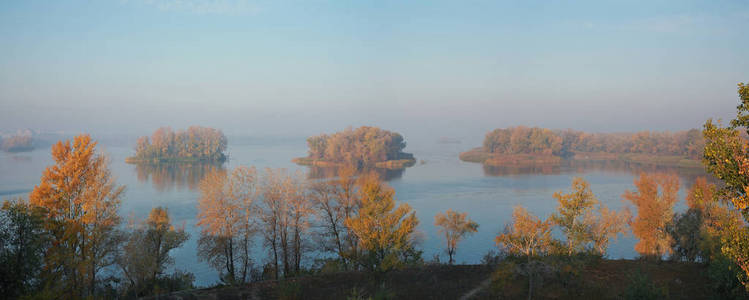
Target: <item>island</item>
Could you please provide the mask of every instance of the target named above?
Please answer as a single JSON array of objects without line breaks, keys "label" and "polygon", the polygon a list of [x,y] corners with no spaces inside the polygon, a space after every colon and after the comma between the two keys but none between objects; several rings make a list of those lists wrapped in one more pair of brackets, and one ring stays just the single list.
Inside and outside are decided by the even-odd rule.
[{"label": "island", "polygon": [[204,127],[196,126],[192,126],[185,130],[174,131],[169,127],[163,127],[156,130],[150,137],[146,136],[140,137],[137,141],[135,148],[135,155],[131,157],[126,158],[126,163],[156,163],[179,162],[223,162],[226,158],[225,152],[227,148],[227,138],[220,130]]},{"label": "island", "polygon": [[504,129],[496,129],[487,133],[482,146],[461,153],[459,157],[463,161],[481,163],[492,166],[527,164],[556,164],[565,159],[595,161],[621,160],[622,161],[681,167],[699,167],[705,142],[700,131],[696,129],[673,132],[666,131],[660,132],[643,131],[632,133],[590,133],[573,130],[553,130],[545,128],[518,126]]},{"label": "island", "polygon": [[31,134],[18,134],[9,137],[0,139],[0,147],[3,151],[12,153],[21,152],[26,152],[34,150],[33,141]]},{"label": "island", "polygon": [[415,164],[414,156],[410,153],[404,153],[403,150],[406,146],[404,139],[399,133],[393,132],[375,127],[363,126],[355,129],[347,128],[346,130],[329,135],[325,134],[309,137],[307,143],[309,148],[307,157],[296,158],[292,160],[295,164],[324,167],[352,166],[358,169],[378,168],[387,169],[402,169]]}]

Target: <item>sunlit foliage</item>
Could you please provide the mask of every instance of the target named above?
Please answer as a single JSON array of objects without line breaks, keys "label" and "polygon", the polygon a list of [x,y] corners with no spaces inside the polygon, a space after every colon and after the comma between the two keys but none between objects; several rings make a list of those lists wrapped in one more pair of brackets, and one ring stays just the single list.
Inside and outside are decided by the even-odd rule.
[{"label": "sunlit foliage", "polygon": [[361,205],[356,215],[345,220],[345,224],[358,238],[360,246],[364,252],[359,262],[366,270],[382,272],[386,272],[402,265],[404,260],[404,256],[414,249],[414,231],[419,222],[409,204],[403,203],[396,207],[394,196],[394,190],[381,181],[375,176],[368,176],[361,182],[359,190]]},{"label": "sunlit foliage", "polygon": [[667,228],[673,217],[673,206],[678,200],[678,194],[679,184],[678,177],[672,174],[652,174],[642,173],[634,182],[636,191],[626,191],[623,197],[637,208],[637,215],[630,224],[633,233],[639,240],[634,249],[641,255],[660,258],[664,255],[670,254],[672,239],[668,233]]},{"label": "sunlit foliage", "polygon": [[117,213],[124,187],[116,185],[108,167],[108,159],[96,152],[96,143],[87,135],[78,135],[71,141],[59,142],[52,147],[52,154],[55,164],[45,169],[40,182],[30,194],[30,204],[46,209],[46,218],[45,227],[51,235],[52,243],[46,254],[44,276],[48,288],[73,297],[93,296],[98,282],[97,276],[102,269],[114,263],[114,253],[118,245],[116,229],[120,222],[120,218]]},{"label": "sunlit foliage", "polygon": [[375,163],[392,160],[413,159],[412,155],[401,151],[406,147],[406,143],[400,134],[375,127],[362,126],[356,129],[349,128],[343,131],[329,135],[325,134],[311,137],[307,139],[309,150],[309,159],[337,163],[343,163],[360,168],[374,166]]},{"label": "sunlit foliage", "polygon": [[479,225],[474,221],[468,218],[466,212],[460,213],[449,209],[444,213],[438,213],[435,217],[435,226],[439,227],[439,233],[443,234],[446,242],[446,248],[449,258],[449,264],[453,264],[453,257],[456,252],[458,243],[464,238],[469,235],[477,232]]},{"label": "sunlit foliage", "polygon": [[237,284],[249,281],[252,264],[251,248],[252,244],[252,238],[256,230],[253,221],[257,211],[254,205],[258,196],[257,185],[257,173],[254,167],[238,167],[232,171],[230,175],[220,171],[212,171],[201,181],[200,186],[201,195],[198,201],[198,220],[197,225],[201,227],[201,236],[199,240],[199,257],[208,262],[221,273],[222,280],[228,284]]},{"label": "sunlit foliage", "polygon": [[545,254],[549,252],[553,241],[551,233],[553,224],[552,220],[543,220],[531,214],[523,206],[516,206],[513,211],[512,218],[512,222],[505,227],[504,231],[495,238],[496,244],[510,254],[529,256],[533,256]]}]

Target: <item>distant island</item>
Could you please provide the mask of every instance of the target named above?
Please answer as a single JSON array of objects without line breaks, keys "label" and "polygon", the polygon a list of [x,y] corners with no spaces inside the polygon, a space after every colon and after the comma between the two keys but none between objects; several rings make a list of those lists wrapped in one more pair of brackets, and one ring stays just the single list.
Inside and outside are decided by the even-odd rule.
[{"label": "distant island", "polygon": [[163,127],[156,130],[150,137],[146,136],[140,137],[137,142],[135,149],[136,152],[134,156],[126,158],[126,163],[150,163],[173,162],[223,162],[226,158],[225,152],[227,148],[227,139],[221,131],[216,129],[197,126],[192,126],[185,130],[181,130],[174,132],[170,127]]},{"label": "distant island", "polygon": [[309,149],[308,157],[294,158],[293,162],[301,165],[326,166],[353,166],[359,169],[371,168],[400,169],[414,165],[415,160],[412,154],[401,152],[407,146],[402,136],[398,133],[380,129],[376,127],[363,126],[355,129],[349,129],[329,135],[325,134],[309,137],[307,141]]},{"label": "distant island", "polygon": [[32,136],[29,134],[20,134],[18,135],[14,135],[10,137],[6,138],[0,139],[0,147],[3,151],[12,153],[19,152],[25,152],[32,151],[34,148],[32,140]]},{"label": "distant island", "polygon": [[533,163],[538,164],[550,164],[559,163],[562,159],[589,160],[620,160],[633,162],[685,167],[699,167],[704,141],[701,132],[696,129],[674,132],[658,132],[642,131],[634,133],[589,133],[572,130],[553,130],[544,128],[519,126],[503,129],[496,129],[487,133],[482,146],[460,154],[460,160],[481,163],[492,166]]}]

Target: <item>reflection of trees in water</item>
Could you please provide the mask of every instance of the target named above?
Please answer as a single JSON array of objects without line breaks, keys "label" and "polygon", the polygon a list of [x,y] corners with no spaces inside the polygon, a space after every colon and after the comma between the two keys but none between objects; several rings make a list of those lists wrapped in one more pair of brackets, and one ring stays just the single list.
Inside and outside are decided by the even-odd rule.
[{"label": "reflection of trees in water", "polygon": [[[333,178],[338,176],[340,170],[345,167],[330,167],[308,166],[309,170],[307,174],[308,179],[316,179]],[[393,169],[371,168],[358,173],[376,172],[383,180],[387,181],[400,178],[404,175],[405,169]]]},{"label": "reflection of trees in water", "polygon": [[223,164],[219,163],[209,163],[203,162],[201,163],[170,163],[148,164],[136,164],[136,171],[138,180],[142,182],[152,181],[154,187],[159,191],[164,191],[176,188],[182,189],[186,187],[192,190],[197,189],[201,180],[210,172],[215,170],[225,172]]},{"label": "reflection of trees in water", "polygon": [[702,168],[688,168],[650,164],[624,161],[619,160],[601,161],[563,160],[556,164],[528,164],[497,166],[483,165],[484,174],[488,176],[497,176],[520,175],[541,174],[548,175],[570,173],[583,173],[597,171],[620,173],[628,173],[636,176],[643,172],[648,173],[675,173],[689,183],[693,182],[697,177],[707,177],[707,173]]}]

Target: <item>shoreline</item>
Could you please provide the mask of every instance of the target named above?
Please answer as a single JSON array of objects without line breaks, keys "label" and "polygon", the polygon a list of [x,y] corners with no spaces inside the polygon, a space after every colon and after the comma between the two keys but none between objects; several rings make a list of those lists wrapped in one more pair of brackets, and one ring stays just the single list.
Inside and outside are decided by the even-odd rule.
[{"label": "shoreline", "polygon": [[[291,160],[294,163],[298,165],[308,166],[325,167],[343,167],[347,165],[346,163],[334,162],[322,160],[315,160],[308,157],[298,157]],[[376,168],[397,170],[406,168],[415,165],[416,160],[412,158],[411,159],[389,160],[375,163],[374,166]]]},{"label": "shoreline", "polygon": [[486,152],[481,148],[475,148],[468,151],[461,152],[459,156],[460,160],[465,162],[480,163],[490,166],[525,165],[531,164],[542,165],[556,164],[564,160],[587,161],[619,161],[644,164],[650,164],[659,166],[689,168],[703,168],[701,161],[683,156],[673,155],[661,155],[634,153],[616,153],[594,152],[579,152],[567,157],[539,154],[523,154],[501,155],[491,154]]}]

